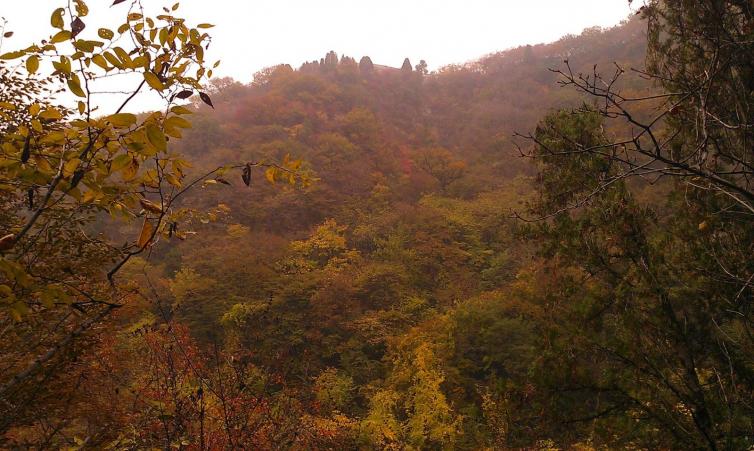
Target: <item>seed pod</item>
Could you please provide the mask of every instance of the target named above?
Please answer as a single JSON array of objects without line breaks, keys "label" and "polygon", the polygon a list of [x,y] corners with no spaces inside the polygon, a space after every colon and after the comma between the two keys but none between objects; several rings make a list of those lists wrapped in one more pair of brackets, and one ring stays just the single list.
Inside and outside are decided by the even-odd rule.
[{"label": "seed pod", "polygon": [[28,161],[30,157],[30,152],[31,134],[29,134],[26,138],[22,152],[21,158],[21,162],[24,163],[28,162]]},{"label": "seed pod", "polygon": [[242,179],[244,183],[247,187],[249,187],[251,182],[251,165],[247,163],[243,170],[242,177]]}]

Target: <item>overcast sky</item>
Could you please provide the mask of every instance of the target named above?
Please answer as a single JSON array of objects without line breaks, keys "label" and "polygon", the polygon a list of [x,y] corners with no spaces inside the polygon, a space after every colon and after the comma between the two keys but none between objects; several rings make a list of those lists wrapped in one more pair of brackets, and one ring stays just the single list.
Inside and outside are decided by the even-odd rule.
[{"label": "overcast sky", "polygon": [[[258,69],[280,63],[288,63],[295,67],[308,60],[318,59],[330,50],[358,58],[368,54],[376,64],[400,66],[406,56],[415,64],[422,58],[434,69],[452,63],[462,63],[492,52],[520,45],[554,41],[565,34],[578,33],[586,27],[615,25],[630,14],[627,0],[236,0],[182,0],[179,12],[196,23],[205,22],[215,23],[210,57],[224,61],[217,72],[247,83]],[[16,34],[2,46],[4,52],[50,35],[49,14],[55,7],[64,4],[66,0],[0,0],[0,15],[9,20],[8,28]],[[112,0],[87,0],[93,14],[86,21],[92,23],[116,14],[119,24],[129,2],[109,8]],[[174,1],[144,0],[144,4],[156,6],[172,5]]]}]

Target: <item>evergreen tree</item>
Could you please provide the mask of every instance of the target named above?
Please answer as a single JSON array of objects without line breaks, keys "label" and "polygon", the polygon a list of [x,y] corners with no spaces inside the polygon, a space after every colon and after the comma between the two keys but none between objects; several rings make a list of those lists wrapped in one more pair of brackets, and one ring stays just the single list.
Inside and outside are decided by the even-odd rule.
[{"label": "evergreen tree", "polygon": [[374,70],[374,66],[372,61],[370,57],[369,56],[365,56],[363,57],[362,57],[359,63],[359,68],[361,72],[365,74],[368,73],[372,72]]},{"label": "evergreen tree", "polygon": [[411,62],[410,62],[409,58],[405,58],[402,66],[401,69],[403,72],[407,72],[409,73],[413,71]]}]

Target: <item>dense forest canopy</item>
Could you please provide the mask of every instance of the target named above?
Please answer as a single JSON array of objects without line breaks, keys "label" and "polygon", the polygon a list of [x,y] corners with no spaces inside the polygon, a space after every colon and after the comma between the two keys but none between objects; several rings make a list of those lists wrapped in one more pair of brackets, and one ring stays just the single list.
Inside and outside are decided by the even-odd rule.
[{"label": "dense forest canopy", "polygon": [[[747,449],[754,444],[754,371],[751,303],[754,297],[754,201],[751,109],[754,105],[754,7],[740,0],[652,1],[618,27],[588,30],[552,43],[519,47],[429,73],[426,61],[391,69],[368,57],[330,52],[295,69],[285,64],[264,69],[248,84],[210,77],[213,65],[204,59],[212,25],[189,26],[174,7],[151,19],[119,0],[128,20],[115,31],[88,23],[88,6],[79,0],[52,13],[53,36],[39,45],[0,55],[0,116],[0,446],[4,448],[152,449]],[[90,83],[113,74],[137,74],[140,88],[162,93],[165,110],[138,115],[92,109]],[[78,98],[71,105],[52,94],[62,88]]]}]

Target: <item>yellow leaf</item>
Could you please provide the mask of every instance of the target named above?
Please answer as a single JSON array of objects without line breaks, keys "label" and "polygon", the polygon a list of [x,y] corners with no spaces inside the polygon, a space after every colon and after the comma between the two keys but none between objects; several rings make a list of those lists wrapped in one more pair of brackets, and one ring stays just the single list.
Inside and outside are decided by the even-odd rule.
[{"label": "yellow leaf", "polygon": [[165,89],[164,84],[160,80],[157,75],[150,71],[144,72],[144,77],[147,83],[151,87],[156,90],[161,91]]},{"label": "yellow leaf", "polygon": [[72,93],[79,97],[86,97],[86,95],[83,90],[79,81],[78,77],[74,77],[69,80],[68,81],[68,86]]},{"label": "yellow leaf", "polygon": [[100,28],[98,31],[98,35],[103,39],[111,39],[114,37],[114,33],[110,30],[106,28]]},{"label": "yellow leaf", "polygon": [[51,39],[51,43],[54,43],[52,44],[63,42],[70,39],[71,37],[71,32],[67,30],[62,30],[54,35]]},{"label": "yellow leaf", "polygon": [[39,59],[36,55],[32,55],[27,59],[26,64],[27,71],[31,74],[35,73],[38,70],[39,66]]},{"label": "yellow leaf", "polygon": [[275,183],[275,168],[268,168],[265,172],[265,178],[271,183]]},{"label": "yellow leaf", "polygon": [[133,62],[127,52],[120,47],[115,47],[113,50],[121,62],[121,65],[127,68],[133,68]]},{"label": "yellow leaf", "polygon": [[151,222],[145,217],[145,218],[137,243],[138,248],[143,248],[148,245],[151,240],[154,228]]},{"label": "yellow leaf", "polygon": [[63,8],[58,8],[52,13],[51,20],[51,25],[55,28],[57,28],[62,29],[64,25],[63,15],[65,11]]},{"label": "yellow leaf", "polygon": [[39,113],[41,108],[39,103],[33,103],[29,108],[29,113],[33,116],[37,116]]},{"label": "yellow leaf", "polygon": [[129,181],[134,179],[138,173],[139,167],[139,162],[132,158],[130,162],[123,170],[122,177],[124,181]]},{"label": "yellow leaf", "polygon": [[10,60],[19,58],[25,55],[27,53],[24,51],[13,51],[15,52],[10,52],[0,55],[0,60]]},{"label": "yellow leaf", "polygon": [[41,118],[52,120],[58,120],[63,118],[63,115],[57,110],[53,108],[46,108],[40,115]]},{"label": "yellow leaf", "polygon": [[139,201],[142,207],[146,210],[153,213],[157,213],[158,214],[163,212],[162,208],[156,204],[146,199],[140,197]]},{"label": "yellow leaf", "polygon": [[76,170],[79,166],[81,162],[81,160],[77,158],[72,158],[74,159],[69,160],[64,164],[63,168],[63,172],[66,177],[70,177]]},{"label": "yellow leaf", "polygon": [[101,54],[97,54],[92,57],[92,62],[103,69],[108,70],[110,70],[110,67],[108,66],[106,58],[102,55]]},{"label": "yellow leaf", "polygon": [[129,127],[135,124],[138,118],[133,114],[129,113],[118,113],[107,117],[107,120],[113,125],[117,127],[122,127],[124,128]]}]

